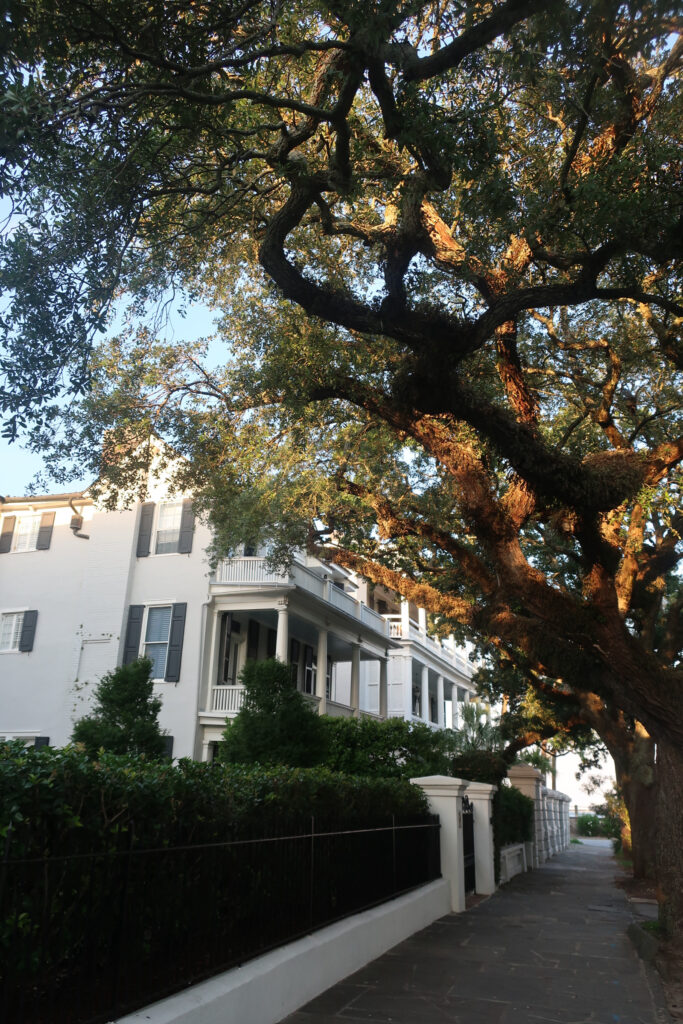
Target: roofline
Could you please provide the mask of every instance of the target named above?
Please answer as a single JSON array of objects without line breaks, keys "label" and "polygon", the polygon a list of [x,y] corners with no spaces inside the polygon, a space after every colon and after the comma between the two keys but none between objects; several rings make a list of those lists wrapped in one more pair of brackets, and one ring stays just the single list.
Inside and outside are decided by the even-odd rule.
[{"label": "roofline", "polygon": [[74,500],[83,501],[92,501],[85,490],[74,492],[68,492],[56,494],[33,495],[19,496],[4,496],[0,495],[0,505],[17,504],[21,504],[28,505],[40,503],[67,503]]}]

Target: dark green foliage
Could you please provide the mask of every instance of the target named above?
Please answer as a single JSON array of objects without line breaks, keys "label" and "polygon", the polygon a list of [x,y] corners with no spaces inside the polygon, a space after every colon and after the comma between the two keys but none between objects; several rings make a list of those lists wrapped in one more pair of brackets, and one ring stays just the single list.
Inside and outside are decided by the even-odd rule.
[{"label": "dark green foliage", "polygon": [[243,708],[224,732],[225,741],[219,751],[220,760],[233,764],[286,765],[292,767],[310,767],[324,762],[327,745],[325,730],[320,718],[292,683],[291,666],[274,659],[259,662],[248,660],[239,677],[245,688],[245,700]]},{"label": "dark green foliage", "polygon": [[504,785],[499,788],[497,813],[495,817],[496,835],[497,844],[501,847],[509,844],[532,841],[533,836],[534,805],[532,800],[520,792],[516,787]]},{"label": "dark green foliage", "polygon": [[428,805],[420,789],[398,779],[367,779],[343,776],[324,769],[251,768],[183,760],[176,764],[105,753],[93,762],[81,748],[27,750],[17,743],[0,745],[0,836],[12,826],[11,847],[13,857],[124,848],[133,829],[137,846],[152,847],[225,840],[243,835],[274,834],[280,822],[316,819],[318,828],[330,824],[366,825],[392,815],[403,816],[424,813]]},{"label": "dark green foliage", "polygon": [[145,755],[149,757],[161,757],[164,751],[164,738],[158,724],[158,716],[162,703],[161,699],[153,695],[153,682],[150,676],[152,666],[149,659],[141,658],[104,675],[95,690],[96,704],[92,713],[76,722],[72,736],[72,741],[83,745],[89,757],[96,758],[100,750],[118,754]]},{"label": "dark green foliage", "polygon": [[473,781],[485,782],[491,784],[499,784],[502,779],[506,777],[509,766],[500,752],[485,750],[473,750],[467,753],[455,755],[452,759],[450,772],[453,776]]},{"label": "dark green foliage", "polygon": [[615,817],[602,817],[596,814],[584,814],[578,816],[577,823],[577,831],[578,835],[588,837],[604,837],[618,839],[621,833],[622,823],[620,819]]},{"label": "dark green foliage", "polygon": [[322,718],[328,739],[327,765],[333,770],[358,775],[406,778],[437,774],[452,774],[448,752],[452,744],[452,733],[445,730],[436,731],[421,723],[410,723],[398,718],[381,721],[369,719]]}]

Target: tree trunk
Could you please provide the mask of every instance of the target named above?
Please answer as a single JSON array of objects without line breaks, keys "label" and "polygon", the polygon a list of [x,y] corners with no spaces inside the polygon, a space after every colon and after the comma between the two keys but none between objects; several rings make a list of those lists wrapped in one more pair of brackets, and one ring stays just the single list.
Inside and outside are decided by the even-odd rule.
[{"label": "tree trunk", "polygon": [[677,942],[683,942],[683,751],[671,744],[658,742],[656,760],[657,786],[656,873],[660,923],[666,936]]},{"label": "tree trunk", "polygon": [[628,738],[628,742],[616,743],[616,737],[611,735],[608,747],[615,763],[617,782],[624,798],[630,821],[631,849],[634,878],[653,878],[655,874],[655,855],[656,803],[655,746],[653,740],[637,722],[634,734]]},{"label": "tree trunk", "polygon": [[633,778],[629,783],[621,786],[629,816],[630,824],[631,850],[634,878],[653,878],[655,874],[655,844],[654,839],[656,824],[656,797],[657,787],[655,782],[647,784]]}]

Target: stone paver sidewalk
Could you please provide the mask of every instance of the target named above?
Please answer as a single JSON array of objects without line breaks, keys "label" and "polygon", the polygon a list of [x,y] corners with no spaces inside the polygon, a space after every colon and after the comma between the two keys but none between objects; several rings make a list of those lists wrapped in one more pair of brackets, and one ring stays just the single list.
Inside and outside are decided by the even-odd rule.
[{"label": "stone paver sidewalk", "polygon": [[657,977],[637,956],[625,932],[633,918],[626,896],[612,884],[617,871],[608,841],[587,840],[552,859],[539,870],[519,876],[492,897],[466,913],[444,917],[323,994],[288,1018],[285,1024],[335,1024],[370,1021],[379,1024],[668,1024],[670,1020]]}]

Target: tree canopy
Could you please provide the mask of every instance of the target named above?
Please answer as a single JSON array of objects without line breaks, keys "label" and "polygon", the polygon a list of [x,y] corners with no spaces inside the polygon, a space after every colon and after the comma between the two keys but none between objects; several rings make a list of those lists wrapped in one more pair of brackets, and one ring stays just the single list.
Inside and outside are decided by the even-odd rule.
[{"label": "tree canopy", "polygon": [[[35,3],[6,6],[1,127],[5,157],[0,184],[14,208],[2,246],[4,407],[9,430],[31,428],[35,445],[52,444],[60,416],[66,421],[62,453],[81,459],[85,449],[114,490],[134,487],[148,450],[141,440],[156,433],[187,457],[182,482],[193,487],[216,529],[216,554],[267,531],[276,559],[302,543],[429,608],[436,624],[486,638],[542,684],[582,695],[628,731],[638,724],[655,739],[677,816],[662,812],[659,831],[680,847],[683,730],[680,508],[682,325],[680,132],[682,42],[675,34],[675,4],[569,0],[265,2]],[[92,348],[117,296],[131,295],[134,314],[176,290],[221,308],[227,360],[218,367],[201,346],[162,344],[150,328],[135,325],[103,346]],[[59,405],[64,390],[79,400]]]}]

